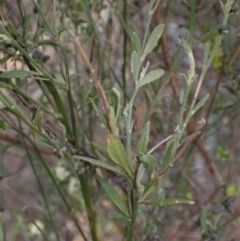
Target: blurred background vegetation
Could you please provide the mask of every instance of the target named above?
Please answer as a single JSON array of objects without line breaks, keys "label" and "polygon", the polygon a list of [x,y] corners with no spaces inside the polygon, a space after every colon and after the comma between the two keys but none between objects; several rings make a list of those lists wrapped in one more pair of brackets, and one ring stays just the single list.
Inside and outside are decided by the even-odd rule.
[{"label": "blurred background vegetation", "polygon": [[[200,76],[203,66],[204,50],[207,44],[212,49],[219,34],[225,33],[221,44],[206,74],[199,96],[199,100],[208,93],[210,94],[206,103],[190,120],[187,126],[185,136],[193,133],[198,121],[203,117],[207,122],[200,136],[194,139],[174,164],[165,183],[164,190],[165,197],[194,200],[194,205],[178,205],[139,209],[134,232],[135,240],[161,240],[165,241],[184,240],[216,240],[231,241],[240,239],[239,198],[240,112],[239,104],[240,94],[240,61],[239,54],[240,50],[238,1],[233,1],[232,11],[226,26],[222,26],[223,12],[220,2],[211,0],[161,0],[152,18],[149,33],[162,22],[165,26],[162,36],[156,47],[145,59],[150,62],[150,70],[160,68],[166,71],[163,77],[152,83],[143,87],[136,97],[133,110],[134,122],[132,138],[133,153],[141,134],[145,122],[151,120],[148,150],[172,134],[178,125],[179,107],[179,95],[186,84],[181,73],[188,75],[189,61],[183,49],[179,48],[174,41],[180,28],[184,27],[189,30],[196,67],[196,74]],[[123,107],[128,103],[134,87],[130,63],[132,50],[131,37],[134,30],[142,42],[146,29],[150,2],[158,1],[136,0],[123,1],[105,0],[80,1],[76,0],[60,1],[53,0],[45,1],[26,0],[16,1],[0,1],[2,24],[20,45],[19,49],[1,35],[1,73],[14,70],[35,71],[44,71],[42,78],[35,78],[26,72],[16,72],[11,76],[1,76],[1,87],[6,95],[14,99],[26,118],[36,126],[40,123],[43,114],[64,132],[77,142],[83,151],[100,160],[105,160],[99,149],[99,143],[105,144],[107,132],[95,111],[97,107],[102,110],[100,99],[88,67],[83,59],[76,43],[79,39],[109,101],[113,106],[117,106],[119,97]],[[68,241],[95,240],[123,240],[124,229],[122,222],[107,218],[115,209],[94,176],[99,175],[107,178],[117,191],[122,199],[126,201],[126,193],[117,182],[102,170],[87,171],[86,175],[81,177],[71,158],[57,153],[58,157],[54,154],[51,139],[43,142],[40,134],[5,106],[1,104],[0,156],[1,194],[1,240],[64,240]],[[162,144],[153,154],[160,164],[165,155],[166,145]],[[11,89],[20,91],[28,97],[27,105]],[[119,136],[124,140],[123,123],[119,123]],[[198,79],[197,77],[190,93],[190,98],[194,96]],[[144,239],[142,235],[143,223],[147,223]],[[89,218],[93,218],[96,230],[92,229]],[[39,120],[34,117],[36,111],[41,114]],[[91,198],[91,204],[86,207],[87,198]],[[36,62],[30,63],[27,54]],[[60,188],[63,197],[59,194],[56,185]],[[55,79],[54,84],[46,79]],[[10,89],[3,84],[12,85]],[[1,28],[0,34],[5,34]],[[66,126],[62,129],[60,123]],[[83,197],[83,192],[88,194]],[[87,180],[88,184],[82,184]]]}]

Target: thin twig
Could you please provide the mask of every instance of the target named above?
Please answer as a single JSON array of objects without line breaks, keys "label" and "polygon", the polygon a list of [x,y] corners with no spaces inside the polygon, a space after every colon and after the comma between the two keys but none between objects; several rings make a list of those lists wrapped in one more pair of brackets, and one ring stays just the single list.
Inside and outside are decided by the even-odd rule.
[{"label": "thin twig", "polygon": [[79,39],[80,38],[76,38],[75,41],[76,44],[78,49],[82,56],[82,57],[88,68],[92,77],[95,87],[99,95],[100,100],[103,106],[104,111],[108,122],[109,124],[109,107],[105,93],[102,87],[98,78],[95,73],[93,68],[85,52]]},{"label": "thin twig", "polygon": [[155,175],[155,178],[159,179],[161,175],[162,176],[170,167],[173,167],[174,163],[177,161],[187,148],[192,141],[200,134],[200,131],[196,131],[195,133],[190,140],[186,143],[185,144],[183,147],[178,153],[173,160],[174,161],[172,161],[159,173]]},{"label": "thin twig", "polygon": [[172,138],[174,135],[171,135],[169,136],[160,142],[156,145],[150,150],[149,150],[147,154],[150,154],[160,147],[162,145]]}]

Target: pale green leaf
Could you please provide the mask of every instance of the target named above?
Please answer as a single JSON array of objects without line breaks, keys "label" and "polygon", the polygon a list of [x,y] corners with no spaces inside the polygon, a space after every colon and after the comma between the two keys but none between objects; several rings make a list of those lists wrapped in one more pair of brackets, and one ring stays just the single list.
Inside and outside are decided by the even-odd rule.
[{"label": "pale green leaf", "polygon": [[112,202],[125,217],[128,217],[129,215],[128,210],[126,204],[122,201],[120,197],[113,187],[104,179],[100,177],[98,177],[98,180]]},{"label": "pale green leaf", "polygon": [[167,145],[167,149],[163,160],[162,166],[163,170],[172,160],[175,153],[175,142],[173,139],[169,141]]},{"label": "pale green leaf", "polygon": [[92,142],[92,145],[98,149],[99,149],[100,153],[105,157],[108,159],[110,159],[109,155],[108,154],[106,149],[106,145],[102,144],[104,143],[96,142]]},{"label": "pale green leaf", "polygon": [[122,143],[115,135],[111,134],[110,133],[107,137],[107,152],[109,155],[112,161],[114,162],[122,168],[127,174],[130,178],[133,178],[133,176],[128,158],[127,157],[124,147]]},{"label": "pale green leaf", "polygon": [[180,204],[191,204],[189,205],[195,204],[195,202],[190,200],[183,199],[179,199],[178,198],[174,199],[157,199],[145,200],[141,202],[143,203],[154,206],[164,206]]},{"label": "pale green leaf", "polygon": [[6,129],[10,128],[9,127],[8,122],[7,124],[4,120],[0,119],[0,128],[5,130]]},{"label": "pale green leaf", "polygon": [[143,61],[148,54],[156,47],[160,38],[162,34],[164,29],[164,25],[162,24],[161,24],[156,27],[155,28],[151,34],[147,42],[143,52],[142,59],[141,57],[142,61]]},{"label": "pale green leaf", "polygon": [[158,179],[154,178],[150,180],[145,188],[143,193],[142,200],[143,200],[158,187]]},{"label": "pale green leaf", "polygon": [[124,176],[126,176],[125,172],[124,172],[119,168],[115,166],[109,164],[99,160],[94,159],[89,157],[83,156],[73,156],[74,158],[85,161],[92,164],[103,168],[114,172]]},{"label": "pale green leaf", "polygon": [[209,93],[207,94],[198,102],[194,108],[193,112],[192,110],[192,115],[193,115],[204,105],[208,98],[209,98],[210,94]]},{"label": "pale green leaf", "polygon": [[3,72],[4,73],[0,74],[0,78],[23,78],[32,76],[36,75],[40,75],[38,73],[33,71],[17,70],[11,70],[13,71],[9,71]]},{"label": "pale green leaf", "polygon": [[109,219],[121,219],[119,220],[123,221],[127,223],[128,220],[127,220],[126,216],[119,213],[110,213],[108,216]]},{"label": "pale green leaf", "polygon": [[145,164],[150,167],[151,173],[155,168],[157,161],[152,155],[148,154],[144,155],[141,155],[139,159],[139,161]]},{"label": "pale green leaf", "polygon": [[131,57],[131,72],[135,83],[137,83],[139,75],[140,67],[140,61],[139,56],[136,51],[133,51]]},{"label": "pale green leaf", "polygon": [[165,71],[161,69],[157,69],[157,70],[150,71],[143,79],[139,80],[138,84],[137,82],[137,87],[139,88],[156,80],[162,77],[165,72]]},{"label": "pale green leaf", "polygon": [[141,44],[139,39],[136,33],[134,32],[133,32],[131,40],[132,42],[132,46],[133,50],[135,50],[138,54],[139,56],[140,54],[141,48]]},{"label": "pale green leaf", "polygon": [[104,116],[97,106],[96,105],[94,101],[90,98],[89,99],[90,101],[93,106],[94,109],[101,122],[105,127],[106,129],[108,127],[107,124],[106,120]]},{"label": "pale green leaf", "polygon": [[149,140],[150,124],[149,120],[145,125],[141,135],[140,139],[138,143],[137,151],[139,154],[144,153],[142,154],[146,153]]}]

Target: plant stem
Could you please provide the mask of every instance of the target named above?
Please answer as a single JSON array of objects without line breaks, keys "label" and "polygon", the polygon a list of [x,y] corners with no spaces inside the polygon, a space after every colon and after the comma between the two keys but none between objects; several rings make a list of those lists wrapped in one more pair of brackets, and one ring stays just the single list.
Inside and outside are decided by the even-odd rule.
[{"label": "plant stem", "polygon": [[[122,72],[123,88],[125,94],[126,91],[126,69],[127,53],[127,42],[128,34],[126,29],[124,27],[123,29],[123,33],[124,31],[123,38],[123,59]],[[127,24],[127,0],[124,0],[123,5],[123,20],[125,24],[126,26]],[[124,94],[124,105],[126,104],[126,98]]]}]

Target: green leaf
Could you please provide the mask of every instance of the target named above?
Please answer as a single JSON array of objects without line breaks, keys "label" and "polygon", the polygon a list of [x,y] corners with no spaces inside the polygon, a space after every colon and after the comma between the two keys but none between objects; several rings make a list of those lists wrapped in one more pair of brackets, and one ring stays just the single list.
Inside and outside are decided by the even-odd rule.
[{"label": "green leaf", "polygon": [[42,140],[38,140],[37,139],[36,144],[50,149],[54,149],[57,147],[53,145],[54,144],[50,142],[46,139],[40,139]]},{"label": "green leaf", "polygon": [[24,23],[23,34],[25,38],[26,33],[29,31],[29,27],[32,21],[31,22],[33,15],[34,14],[28,14],[24,19]]},{"label": "green leaf", "polygon": [[92,145],[98,149],[99,149],[102,155],[108,159],[110,159],[109,155],[108,154],[106,149],[106,145],[103,144],[99,142],[92,142]]},{"label": "green leaf", "polygon": [[180,107],[183,103],[184,99],[185,91],[182,89],[179,96],[179,101]]},{"label": "green leaf", "polygon": [[82,160],[92,164],[103,168],[114,172],[124,176],[127,176],[120,168],[109,164],[102,161],[91,158],[84,156],[73,156],[74,158]]},{"label": "green leaf", "polygon": [[201,227],[201,232],[204,233],[206,232],[206,226],[207,214],[206,207],[202,206],[201,209],[200,221]]},{"label": "green leaf", "polygon": [[108,216],[109,219],[120,219],[120,220],[125,222],[126,224],[128,220],[127,220],[126,216],[118,213],[110,213]]},{"label": "green leaf", "polygon": [[154,206],[166,206],[180,204],[188,204],[192,205],[196,203],[195,202],[190,200],[182,199],[154,199],[150,200],[145,200],[141,202],[143,203]]},{"label": "green leaf", "polygon": [[69,124],[69,119],[63,105],[62,99],[61,99],[57,90],[53,84],[52,82],[48,81],[43,81],[44,84],[48,89],[51,94],[51,95],[54,99],[56,105],[61,116],[60,119],[64,126],[65,126],[66,130],[68,136],[72,136],[72,131]]},{"label": "green leaf", "polygon": [[205,46],[204,56],[203,67],[204,68],[209,56],[209,46],[207,43]]},{"label": "green leaf", "polygon": [[143,79],[139,80],[138,84],[137,82],[137,87],[139,88],[156,80],[163,76],[163,75],[165,72],[165,71],[161,69],[157,69],[157,70],[150,71]]},{"label": "green leaf", "polygon": [[175,140],[173,139],[169,141],[167,145],[167,148],[166,153],[163,160],[162,166],[163,170],[172,160],[175,153]]},{"label": "green leaf", "polygon": [[54,75],[57,83],[60,85],[64,85],[65,83],[65,81],[62,75],[61,74],[56,72]]},{"label": "green leaf", "polygon": [[0,74],[0,78],[22,78],[29,77],[35,75],[39,75],[38,73],[33,71],[17,70],[11,70],[13,71],[9,71],[3,72],[4,73]]},{"label": "green leaf", "polygon": [[7,88],[12,89],[12,86],[8,84],[7,83],[2,81],[1,79],[0,82],[0,88]]},{"label": "green leaf", "polygon": [[143,177],[145,168],[143,164],[142,163],[138,166],[137,170],[137,174],[135,170],[136,175],[135,173],[136,178],[135,179],[136,185],[138,192],[138,196],[140,200],[141,198],[144,190],[144,186],[142,184]]},{"label": "green leaf", "polygon": [[192,110],[192,115],[193,115],[204,105],[208,98],[209,98],[210,94],[209,93],[207,94],[198,102],[194,108],[193,112]]},{"label": "green leaf", "polygon": [[11,112],[15,113],[17,116],[23,120],[28,122],[27,118],[25,116],[22,112],[21,110],[16,103],[12,98],[6,95],[0,90],[0,99],[5,107],[9,108]]},{"label": "green leaf", "polygon": [[129,217],[129,215],[128,210],[126,205],[121,199],[117,192],[115,190],[105,179],[98,176],[97,178],[103,188],[107,194],[109,198],[112,202],[117,208],[125,217]]},{"label": "green leaf", "polygon": [[59,148],[63,148],[66,144],[67,140],[66,134],[66,130],[65,126],[61,123],[60,122],[61,133],[60,131],[61,134]]},{"label": "green leaf", "polygon": [[142,153],[146,153],[149,140],[150,124],[149,120],[145,125],[141,135],[140,139],[138,143],[137,152],[141,154]]},{"label": "green leaf", "polygon": [[131,40],[132,44],[133,51],[134,49],[138,55],[140,55],[141,49],[141,44],[139,39],[136,33],[134,32],[133,32]]},{"label": "green leaf", "polygon": [[7,60],[11,58],[11,55],[8,55],[4,56],[4,57],[0,59],[0,64],[4,64]]},{"label": "green leaf", "polygon": [[116,120],[114,108],[111,106],[110,105],[109,114],[109,123],[111,130],[112,133],[117,134],[117,131]]},{"label": "green leaf", "polygon": [[60,38],[60,35],[65,31],[71,29],[71,27],[63,27],[59,29],[58,29],[57,33],[59,38]]},{"label": "green leaf", "polygon": [[6,129],[10,128],[9,127],[8,123],[4,121],[1,119],[0,120],[0,128],[5,130]]},{"label": "green leaf", "polygon": [[94,109],[101,122],[105,127],[107,129],[108,128],[106,120],[104,116],[97,106],[96,105],[94,101],[90,98],[89,99],[90,101],[93,106]]},{"label": "green leaf", "polygon": [[112,161],[114,162],[122,168],[127,174],[130,178],[133,178],[133,176],[129,162],[123,145],[121,141],[114,135],[113,134],[109,134],[108,136],[107,134],[107,152],[109,155]]},{"label": "green leaf", "polygon": [[142,199],[143,200],[158,187],[158,179],[154,178],[152,178],[148,183],[144,190],[143,194]]},{"label": "green leaf", "polygon": [[157,232],[157,226],[154,224],[147,224],[145,231],[145,235],[152,235]]},{"label": "green leaf", "polygon": [[148,40],[144,49],[143,54],[141,58],[142,62],[143,62],[143,61],[148,54],[156,47],[161,36],[164,29],[164,25],[162,24],[161,24],[156,27],[155,28],[151,34]]},{"label": "green leaf", "polygon": [[135,82],[136,83],[137,83],[139,75],[140,67],[140,61],[139,56],[136,51],[133,51],[131,57],[131,71],[133,78]]},{"label": "green leaf", "polygon": [[157,162],[157,161],[152,155],[148,154],[140,156],[139,161],[149,166],[151,174],[154,170]]}]

